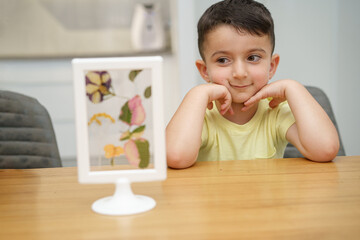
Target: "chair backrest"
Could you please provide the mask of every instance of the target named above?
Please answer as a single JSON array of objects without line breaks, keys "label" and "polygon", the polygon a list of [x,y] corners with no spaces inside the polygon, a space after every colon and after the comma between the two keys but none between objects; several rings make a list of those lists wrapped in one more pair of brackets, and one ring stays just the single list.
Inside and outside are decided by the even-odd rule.
[{"label": "chair backrest", "polygon": [[[317,101],[322,107],[328,115],[330,119],[331,119],[337,130],[339,134],[340,142],[340,146],[339,151],[337,155],[341,156],[345,156],[345,152],[343,144],[341,139],[340,134],[334,113],[333,111],[329,100],[325,93],[319,88],[311,86],[306,86],[307,89],[310,93]],[[284,157],[287,158],[292,158],[303,157],[303,156],[290,142],[285,149]]]},{"label": "chair backrest", "polygon": [[0,91],[0,168],[34,168],[57,167],[61,167],[61,161],[55,135],[50,116],[47,111],[36,99],[20,94],[8,91]]}]

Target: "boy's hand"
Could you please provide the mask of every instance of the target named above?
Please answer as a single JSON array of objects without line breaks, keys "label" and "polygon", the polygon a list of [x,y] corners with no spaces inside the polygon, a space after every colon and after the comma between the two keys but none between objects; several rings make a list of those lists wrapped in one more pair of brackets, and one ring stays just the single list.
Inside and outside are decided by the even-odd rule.
[{"label": "boy's hand", "polygon": [[217,101],[221,104],[219,111],[223,116],[226,112],[228,112],[233,115],[233,110],[231,106],[232,100],[231,94],[230,93],[226,87],[221,85],[215,84],[204,84],[199,86],[204,88],[208,94],[208,103],[207,107],[210,111],[213,107],[213,101]]},{"label": "boy's hand", "polygon": [[[217,101],[218,108],[221,114],[225,114],[226,112],[233,113],[232,107],[232,98],[230,93],[225,86],[214,84],[202,84],[191,89],[185,96],[182,102],[167,126],[166,130],[167,160],[168,166],[174,168],[185,168],[193,165],[196,161],[202,141],[201,140],[206,108],[213,108],[213,101]],[[189,128],[189,123],[191,124],[191,128]]]},{"label": "boy's hand", "polygon": [[244,106],[241,111],[246,111],[257,102],[263,99],[268,98],[272,98],[272,99],[269,104],[270,107],[273,108],[277,107],[281,102],[286,101],[286,97],[285,92],[287,84],[294,80],[279,80],[272,83],[266,85],[261,89],[253,96],[245,102],[244,101]]}]

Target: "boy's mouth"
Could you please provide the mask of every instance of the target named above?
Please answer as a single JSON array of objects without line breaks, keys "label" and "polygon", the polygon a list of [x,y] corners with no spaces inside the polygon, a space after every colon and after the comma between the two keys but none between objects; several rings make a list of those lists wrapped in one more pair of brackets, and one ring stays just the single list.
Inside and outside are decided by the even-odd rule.
[{"label": "boy's mouth", "polygon": [[252,85],[250,84],[236,85],[229,83],[231,87],[239,89],[243,89],[248,87]]}]

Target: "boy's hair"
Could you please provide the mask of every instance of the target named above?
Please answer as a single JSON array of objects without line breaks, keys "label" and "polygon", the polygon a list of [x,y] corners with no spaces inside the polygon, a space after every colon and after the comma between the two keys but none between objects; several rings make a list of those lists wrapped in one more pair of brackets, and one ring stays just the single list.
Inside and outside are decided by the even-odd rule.
[{"label": "boy's hair", "polygon": [[207,34],[219,25],[225,24],[232,26],[239,31],[248,33],[259,36],[268,35],[272,45],[272,53],[273,53],[275,45],[274,23],[270,13],[266,7],[262,4],[252,0],[225,0],[214,4],[208,8],[200,18],[197,26],[198,30],[198,46],[201,57],[205,60],[203,52],[204,50],[204,42]]}]

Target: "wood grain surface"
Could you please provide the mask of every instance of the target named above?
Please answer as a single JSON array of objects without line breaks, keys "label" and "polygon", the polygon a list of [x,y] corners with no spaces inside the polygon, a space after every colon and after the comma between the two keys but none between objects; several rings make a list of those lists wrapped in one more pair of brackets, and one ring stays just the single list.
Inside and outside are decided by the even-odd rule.
[{"label": "wood grain surface", "polygon": [[87,185],[79,184],[77,178],[77,168],[66,168],[36,169],[20,170],[0,170],[0,239],[178,239],[360,239],[360,155],[349,157],[338,157],[331,163],[316,163],[302,159],[278,159],[239,161],[201,162],[188,169],[180,170],[169,169],[167,180],[160,182],[134,183],[132,186],[134,193],[149,196],[156,200],[157,206],[149,212],[127,216],[105,216],[94,213],[91,209],[91,205],[95,200],[113,194],[115,186],[111,184]]}]

